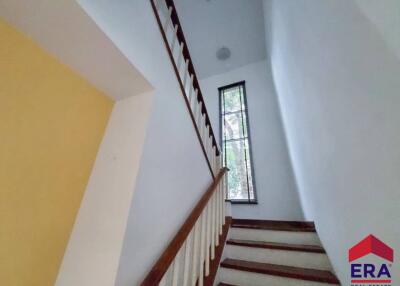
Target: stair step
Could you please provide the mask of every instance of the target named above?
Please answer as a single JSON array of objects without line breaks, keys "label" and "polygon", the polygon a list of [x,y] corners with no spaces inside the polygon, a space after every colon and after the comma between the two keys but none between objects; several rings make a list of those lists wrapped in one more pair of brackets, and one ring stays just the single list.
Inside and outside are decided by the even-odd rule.
[{"label": "stair step", "polygon": [[298,251],[316,253],[325,253],[325,249],[320,246],[316,245],[290,244],[288,243],[268,242],[267,242],[247,240],[233,239],[229,239],[226,244],[256,248],[275,249],[279,250]]},{"label": "stair step", "polygon": [[260,229],[268,230],[283,231],[311,232],[316,232],[314,223],[306,221],[289,221],[267,220],[262,220],[240,219],[233,219],[232,222],[231,227],[236,228]]},{"label": "stair step", "polygon": [[217,285],[219,286],[236,286],[236,285],[224,283],[222,282]]},{"label": "stair step", "polygon": [[229,238],[234,239],[245,240],[260,241],[264,241],[280,243],[296,244],[311,245],[321,245],[321,243],[316,232],[305,232],[295,231],[297,232],[289,231],[279,231],[264,229],[235,228],[230,228],[229,234]]},{"label": "stair step", "polygon": [[340,283],[336,276],[329,271],[311,269],[273,264],[254,262],[247,261],[227,258],[221,263],[221,267],[231,269],[250,272],[270,275],[290,278],[311,281],[321,282],[331,284],[335,284],[339,285]]},{"label": "stair step", "polygon": [[[230,240],[226,245],[224,251],[227,258],[271,264],[282,265],[305,268],[323,270],[331,271],[332,269],[329,259],[326,253],[321,253],[302,251],[293,250],[293,245],[276,242],[280,249],[276,249],[275,244],[271,245],[273,248],[266,248],[265,245],[259,245],[262,247],[253,247],[259,244],[259,242],[255,241],[256,244],[239,241],[241,242],[237,244],[233,244]],[[288,246],[290,245],[291,250],[287,250]],[[314,250],[313,246],[310,247]],[[261,241],[260,244],[264,244]]]}]

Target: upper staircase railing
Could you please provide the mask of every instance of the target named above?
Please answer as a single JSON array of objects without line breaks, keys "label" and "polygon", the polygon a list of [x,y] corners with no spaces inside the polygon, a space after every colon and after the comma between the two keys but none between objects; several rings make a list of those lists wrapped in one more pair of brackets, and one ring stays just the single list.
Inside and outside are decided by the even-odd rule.
[{"label": "upper staircase railing", "polygon": [[225,210],[225,196],[227,185],[227,168],[222,168],[221,154],[217,142],[205,104],[204,100],[178,17],[173,0],[150,0],[153,9],[164,41],[193,124],[213,179],[211,184],[191,213],[140,285],[145,286],[159,285],[164,286],[188,286],[212,286],[218,267],[229,226],[229,220],[226,221]]},{"label": "upper staircase railing", "polygon": [[173,0],[150,0],[153,9],[164,41],[175,72],[193,124],[209,168],[214,179],[221,167],[221,160],[220,151],[211,123],[200,87],[199,83],[182,29]]}]

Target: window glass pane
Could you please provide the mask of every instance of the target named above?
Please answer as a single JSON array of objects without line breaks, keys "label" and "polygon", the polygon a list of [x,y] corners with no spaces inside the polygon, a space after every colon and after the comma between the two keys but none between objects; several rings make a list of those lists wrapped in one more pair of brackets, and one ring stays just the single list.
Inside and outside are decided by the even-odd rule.
[{"label": "window glass pane", "polygon": [[235,87],[230,89],[226,90],[223,91],[224,105],[224,113],[234,112],[239,110],[244,109],[243,102],[243,100],[241,100],[242,92],[241,94],[239,87]]},{"label": "window glass pane", "polygon": [[228,173],[228,198],[232,200],[243,201],[255,201],[256,197],[250,152],[249,138],[247,122],[247,110],[245,104],[245,99],[244,84],[241,83],[235,86],[220,90],[221,114],[221,118],[222,128],[221,132],[222,136],[222,153],[224,165],[230,169]]},{"label": "window glass pane", "polygon": [[226,165],[230,170],[228,173],[228,185],[230,197],[232,199],[248,199],[248,193],[247,176],[245,154],[245,146],[243,140],[239,140],[237,141],[231,141],[225,143]]},{"label": "window glass pane", "polygon": [[224,127],[225,135],[224,133],[225,140],[237,139],[243,137],[244,130],[243,129],[241,112],[237,113],[234,113],[225,115],[224,118]]}]

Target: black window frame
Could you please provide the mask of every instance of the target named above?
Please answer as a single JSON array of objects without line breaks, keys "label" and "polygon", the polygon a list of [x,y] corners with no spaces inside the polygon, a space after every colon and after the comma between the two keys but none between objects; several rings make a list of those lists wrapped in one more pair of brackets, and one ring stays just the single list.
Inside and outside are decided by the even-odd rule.
[{"label": "black window frame", "polygon": [[[258,204],[257,196],[255,175],[254,168],[253,152],[251,137],[251,129],[249,119],[249,108],[247,102],[246,88],[245,81],[240,81],[227,85],[218,88],[219,96],[219,113],[220,117],[219,124],[220,141],[221,151],[225,153],[225,146],[223,125],[224,115],[226,115],[222,113],[222,101],[223,91],[229,89],[236,87],[242,87],[243,94],[243,98],[244,110],[240,110],[245,113],[247,130],[246,131],[248,143],[250,165],[253,190],[254,195],[254,199],[250,199],[249,183],[247,181],[248,189],[248,199],[228,199],[228,192],[226,199],[230,201],[235,204]],[[246,171],[247,179],[248,177],[248,171]],[[226,165],[224,161],[223,163],[224,167]],[[244,139],[244,137],[240,139]]]}]

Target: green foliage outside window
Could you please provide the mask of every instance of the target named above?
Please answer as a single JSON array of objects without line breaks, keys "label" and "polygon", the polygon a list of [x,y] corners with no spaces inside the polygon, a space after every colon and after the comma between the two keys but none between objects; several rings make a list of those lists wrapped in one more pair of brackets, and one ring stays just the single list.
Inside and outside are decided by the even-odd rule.
[{"label": "green foliage outside window", "polygon": [[247,201],[255,201],[255,195],[253,181],[249,141],[247,113],[247,109],[245,103],[244,82],[236,85],[220,89],[222,140],[223,155],[224,165],[230,169],[228,176],[228,198],[232,200]]}]

